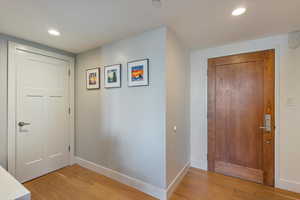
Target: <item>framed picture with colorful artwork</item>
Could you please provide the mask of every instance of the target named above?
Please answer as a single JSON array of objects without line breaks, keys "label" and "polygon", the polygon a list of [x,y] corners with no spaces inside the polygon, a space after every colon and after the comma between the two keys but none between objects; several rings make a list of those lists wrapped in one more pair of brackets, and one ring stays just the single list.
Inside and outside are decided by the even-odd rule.
[{"label": "framed picture with colorful artwork", "polygon": [[104,87],[107,88],[120,88],[121,86],[121,64],[116,64],[118,65],[105,66],[104,69]]},{"label": "framed picture with colorful artwork", "polygon": [[128,86],[131,87],[144,86],[148,86],[149,84],[149,59],[142,59],[144,60],[139,60],[128,62]]},{"label": "framed picture with colorful artwork", "polygon": [[86,70],[86,85],[88,90],[100,89],[100,68],[93,68],[95,69],[90,69]]}]

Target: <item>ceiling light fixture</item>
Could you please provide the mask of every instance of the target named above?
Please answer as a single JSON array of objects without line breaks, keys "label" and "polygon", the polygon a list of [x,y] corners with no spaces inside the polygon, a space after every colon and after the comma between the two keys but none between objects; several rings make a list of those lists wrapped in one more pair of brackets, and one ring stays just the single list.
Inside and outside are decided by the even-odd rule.
[{"label": "ceiling light fixture", "polygon": [[242,7],[241,7],[239,8],[238,8],[234,10],[233,9],[232,15],[234,16],[238,16],[244,14],[246,12],[246,8]]},{"label": "ceiling light fixture", "polygon": [[161,8],[162,4],[161,0],[152,0],[152,5],[157,8]]},{"label": "ceiling light fixture", "polygon": [[49,29],[48,32],[50,35],[56,36],[60,36],[60,32],[54,29]]}]

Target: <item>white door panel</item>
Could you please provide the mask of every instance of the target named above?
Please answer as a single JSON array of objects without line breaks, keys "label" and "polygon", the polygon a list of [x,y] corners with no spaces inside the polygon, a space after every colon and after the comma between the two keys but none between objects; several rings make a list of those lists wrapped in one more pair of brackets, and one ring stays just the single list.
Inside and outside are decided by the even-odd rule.
[{"label": "white door panel", "polygon": [[69,144],[68,103],[68,66],[66,62],[52,58],[20,51],[16,56],[17,72],[17,123],[23,122],[31,124],[21,127],[17,125],[16,150],[16,174],[19,181],[24,182],[40,176],[49,172],[66,166],[69,162],[69,155],[68,148]]},{"label": "white door panel", "polygon": [[[47,152],[47,156],[49,160],[50,166],[49,172],[50,171],[56,170],[59,166],[63,165],[63,166],[67,165],[68,160],[66,156],[68,156],[68,135],[63,133],[68,132],[67,109],[65,102],[66,102],[64,96],[60,96],[58,93],[54,96],[50,96],[48,99],[48,106],[49,110],[47,118],[48,124],[48,139],[47,143],[48,145]],[[58,137],[61,140],[57,140]]]},{"label": "white door panel", "polygon": [[32,171],[39,176],[43,174],[44,164],[44,146],[42,142],[35,142],[38,141],[42,141],[43,137],[42,133],[43,129],[42,124],[43,124],[44,102],[44,97],[43,93],[38,94],[37,90],[33,90],[31,94],[29,89],[24,89],[21,94],[22,104],[20,108],[18,113],[20,121],[26,122],[30,122],[31,124],[27,126],[21,127],[17,126],[17,174],[16,174],[20,181],[24,181],[24,178],[27,177],[30,179],[35,177],[31,177]]}]

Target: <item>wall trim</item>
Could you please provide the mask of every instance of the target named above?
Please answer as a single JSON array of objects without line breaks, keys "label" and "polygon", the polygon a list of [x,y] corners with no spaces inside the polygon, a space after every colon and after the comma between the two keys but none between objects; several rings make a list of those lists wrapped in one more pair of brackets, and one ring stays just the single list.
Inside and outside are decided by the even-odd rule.
[{"label": "wall trim", "polygon": [[276,186],[281,189],[284,189],[289,191],[298,192],[300,191],[300,182],[291,181],[283,179],[280,179],[279,183]]},{"label": "wall trim", "polygon": [[207,171],[208,170],[207,163],[208,165],[207,160],[200,160],[192,159],[191,162],[191,167]]},{"label": "wall trim", "polygon": [[45,45],[35,42],[27,40],[20,38],[19,38],[9,35],[1,33],[0,34],[0,40],[2,40],[14,42],[20,44],[22,44],[28,46],[34,47],[40,49],[46,50],[47,51],[54,52],[58,54],[64,55],[72,57],[76,57],[76,53],[74,53],[67,51],[55,48]]},{"label": "wall trim", "polygon": [[71,166],[74,162],[74,154],[75,150],[74,146],[75,136],[75,114],[74,104],[75,83],[74,79],[75,73],[75,58],[69,56],[63,55],[50,51],[45,50],[9,41],[8,42],[8,92],[7,97],[8,101],[7,110],[7,131],[8,135],[7,140],[8,162],[7,167],[9,172],[14,176],[16,175],[16,146],[17,148],[16,139],[16,102],[17,98],[16,93],[16,77],[16,70],[17,72],[15,61],[16,52],[18,51],[28,52],[39,55],[50,57],[57,59],[62,60],[68,63],[70,72],[69,85],[69,104],[71,112],[69,116],[69,144],[70,146],[69,163]]},{"label": "wall trim", "polygon": [[[222,50],[216,53],[210,51],[204,56],[205,62],[205,68],[206,74],[208,69],[208,59],[217,57],[234,55],[237,54],[254,52],[267,50],[271,49],[275,49],[275,122],[276,126],[275,133],[275,172],[274,176],[275,180],[275,187],[279,187],[278,186],[281,180],[280,179],[279,169],[280,165],[279,163],[280,156],[279,152],[280,146],[280,68],[281,66],[280,59],[282,56],[283,39],[279,38],[274,40],[261,46],[256,48],[250,47],[245,48],[243,47],[238,47],[233,50],[227,52],[226,46],[222,47],[221,46]],[[208,78],[206,78],[206,91],[205,95],[206,99],[208,94]],[[206,108],[206,113],[208,113],[208,104],[207,100],[205,106]],[[265,42],[263,38],[262,40],[254,40],[258,43],[261,42]],[[208,135],[208,127],[206,127],[206,135]],[[206,136],[206,142],[208,145],[208,136]],[[207,117],[206,119],[206,125],[207,123]]]},{"label": "wall trim", "polygon": [[[275,134],[275,187],[298,192],[300,191],[299,184],[293,181],[283,180],[280,173],[280,147],[281,149],[280,142],[280,104],[280,74],[282,66],[282,60],[288,48],[287,43],[287,34],[254,40],[250,40],[212,48],[191,52],[191,73],[197,69],[195,68],[200,68],[197,72],[201,73],[201,81],[196,84],[201,84],[195,89],[202,89],[199,93],[205,97],[205,104],[201,111],[203,113],[207,114],[207,104],[206,100],[207,96],[207,59],[211,58],[258,51],[271,49],[275,49],[275,120],[276,127]],[[192,112],[195,110],[194,100],[199,100],[197,95],[191,94],[191,132],[192,136],[196,134],[200,134],[201,140],[198,144],[199,148],[192,148],[192,166],[199,167],[200,168],[203,164],[199,158],[207,156],[207,117],[201,117],[199,122],[199,118],[195,119],[195,114],[198,118],[200,115],[199,111]],[[199,123],[203,126],[199,128],[195,126],[196,123]],[[196,151],[200,151],[200,155],[196,155]],[[193,157],[197,157],[198,159],[193,160]],[[194,126],[196,130],[192,130]],[[191,84],[195,84],[192,81]]]},{"label": "wall trim", "polygon": [[0,139],[4,141],[0,142],[1,143],[0,156],[0,166],[2,165],[3,168],[7,169],[7,142],[6,144],[7,138],[7,41],[4,40],[0,38],[0,114]]},{"label": "wall trim", "polygon": [[167,189],[166,199],[169,199],[172,195],[181,182],[184,177],[185,177],[188,172],[188,171],[190,168],[191,163],[189,162],[187,162],[185,166],[184,166],[173,180],[169,185]]},{"label": "wall trim", "polygon": [[166,200],[166,190],[162,188],[157,187],[150,184],[137,179],[133,178],[121,173],[92,162],[86,160],[79,157],[75,157],[75,163],[76,163],[83,167],[110,178],[124,184],[134,188],[149,195],[159,199],[162,200]]},{"label": "wall trim", "polygon": [[167,189],[160,188],[132,177],[126,175],[116,171],[92,162],[79,157],[75,157],[75,163],[83,167],[110,178],[114,180],[134,188],[149,195],[159,199],[161,200],[165,200],[169,199],[180,183],[187,173],[190,167],[190,162],[186,163],[186,164],[180,171],[170,184]]}]

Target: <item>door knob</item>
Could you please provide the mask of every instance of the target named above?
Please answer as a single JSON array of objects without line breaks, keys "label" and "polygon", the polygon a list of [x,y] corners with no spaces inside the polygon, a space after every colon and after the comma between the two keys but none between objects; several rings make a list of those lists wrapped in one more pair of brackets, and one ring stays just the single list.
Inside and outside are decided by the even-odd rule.
[{"label": "door knob", "polygon": [[20,122],[19,121],[18,126],[22,127],[25,126],[30,125],[30,123]]}]

